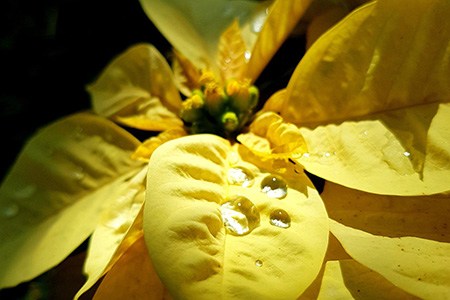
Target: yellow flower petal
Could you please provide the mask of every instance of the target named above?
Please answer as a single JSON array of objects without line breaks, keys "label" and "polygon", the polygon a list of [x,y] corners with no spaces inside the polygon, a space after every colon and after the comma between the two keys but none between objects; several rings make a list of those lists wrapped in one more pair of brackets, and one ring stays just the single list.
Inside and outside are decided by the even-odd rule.
[{"label": "yellow flower petal", "polygon": [[111,267],[129,246],[129,244],[133,242],[137,239],[137,235],[142,235],[142,210],[144,199],[147,169],[145,166],[138,174],[130,179],[128,185],[117,191],[115,195],[111,195],[109,205],[102,213],[99,222],[89,240],[89,246],[83,269],[84,274],[87,276],[87,280],[77,293],[74,299],[78,299],[81,295],[92,287]]},{"label": "yellow flower petal", "polygon": [[113,117],[118,121],[130,127],[147,130],[160,131],[173,127],[182,127],[182,122],[178,117],[178,113],[181,106],[181,98],[174,81],[170,67],[156,48],[148,44],[139,44],[131,47],[117,57],[105,68],[96,81],[88,86],[88,90],[91,94],[93,107],[97,114],[108,117]]},{"label": "yellow flower petal", "polygon": [[450,48],[447,43],[450,39],[450,3],[446,0],[420,0],[412,2],[381,0],[369,4],[357,10],[320,38],[308,51],[296,69],[288,85],[288,100],[282,110],[282,116],[288,121],[298,124],[332,122],[359,116],[366,116],[374,113],[431,103],[448,102],[450,98]]},{"label": "yellow flower petal", "polygon": [[[238,144],[232,147],[228,141],[213,135],[193,135],[170,141],[157,148],[149,162],[148,185],[144,215],[144,232],[147,245],[156,270],[173,296],[196,299],[271,299],[293,299],[302,293],[314,279],[319,272],[326,249],[328,238],[327,216],[320,198],[305,174],[285,173],[283,179],[274,180],[274,170],[261,169],[239,157]],[[272,181],[275,193],[271,194],[269,187]],[[287,194],[283,194],[285,182],[287,186]],[[240,201],[230,203],[236,196]],[[283,228],[283,224],[290,224],[289,228]],[[267,194],[261,191],[262,184]]]},{"label": "yellow flower petal", "polygon": [[450,104],[430,104],[373,115],[369,120],[351,121],[317,127],[313,129],[301,128],[301,132],[311,152],[297,159],[310,173],[345,186],[374,193],[398,195],[417,195],[441,193],[450,190],[450,182],[441,178],[450,178],[450,170],[448,163],[450,159],[450,122]]},{"label": "yellow flower petal", "polygon": [[403,291],[394,285],[377,273],[367,268],[353,260],[349,260],[331,261],[327,262],[318,299],[369,299],[419,299]]},{"label": "yellow flower petal", "polygon": [[135,151],[132,156],[133,159],[138,159],[147,162],[150,158],[154,150],[162,144],[170,140],[181,137],[187,135],[186,131],[182,128],[172,128],[174,129],[169,129],[161,133],[157,137],[152,137],[144,141]]},{"label": "yellow flower petal", "polygon": [[287,159],[295,155],[300,155],[307,152],[307,146],[300,131],[295,125],[291,124],[285,123],[281,117],[274,113],[268,112],[262,114],[256,118],[250,126],[250,133],[240,134],[237,139],[241,143],[257,155],[262,157],[278,159],[278,158]]},{"label": "yellow flower petal", "polygon": [[328,211],[330,218],[336,220],[345,225],[378,235],[394,237],[405,236],[411,236],[436,240],[443,242],[450,242],[450,231],[448,227],[450,211],[450,195],[410,196],[392,196],[372,194],[348,188],[328,182],[327,181],[321,196],[324,201]]},{"label": "yellow flower petal", "polygon": [[131,152],[140,144],[133,136],[109,121],[87,113],[80,113],[60,120],[38,131],[36,135],[30,139],[0,187],[0,256],[7,259],[0,259],[0,287],[9,287],[33,278],[58,264],[87,238],[99,222],[101,211],[110,204],[110,200],[114,195],[128,186],[128,180],[142,168],[142,163],[130,159]]},{"label": "yellow flower petal", "polygon": [[130,248],[124,253],[117,263],[108,273],[102,281],[94,296],[93,300],[128,299],[162,300],[165,293],[165,289],[154,269],[146,248],[143,236],[132,244]]},{"label": "yellow flower petal", "polygon": [[424,239],[412,237],[407,237],[391,238],[383,236],[377,236],[345,226],[331,220],[330,227],[331,232],[335,235],[352,258],[368,268],[378,273],[395,285],[407,292],[423,299],[448,299],[450,296],[450,243],[445,243]]},{"label": "yellow flower petal", "polygon": [[297,24],[299,20],[303,15],[310,4],[312,0],[300,0],[292,1],[278,0],[273,3],[269,10],[269,14],[262,26],[262,28],[253,47],[250,47],[251,51],[251,55],[244,78],[245,77],[255,81],[264,68]]},{"label": "yellow flower petal", "polygon": [[[218,68],[216,61],[220,36],[237,17],[242,25],[252,26],[252,24],[260,22],[260,15],[264,13],[271,1],[265,1],[261,3],[257,1],[201,0],[192,1],[176,0],[140,0],[141,5],[147,15],[171,44],[196,66],[201,69],[211,69],[218,75]],[[245,35],[255,35],[254,32],[247,31]],[[245,39],[249,47],[253,46],[247,42],[250,42],[251,38]]]}]

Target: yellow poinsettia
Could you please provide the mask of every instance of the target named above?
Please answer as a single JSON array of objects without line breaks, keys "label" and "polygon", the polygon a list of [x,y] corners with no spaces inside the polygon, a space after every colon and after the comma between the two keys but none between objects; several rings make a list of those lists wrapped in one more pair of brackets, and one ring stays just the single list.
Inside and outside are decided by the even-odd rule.
[{"label": "yellow poinsettia", "polygon": [[[151,260],[144,263],[159,275],[158,279],[141,273],[146,283],[156,287],[157,298],[198,299],[216,297],[224,298],[303,299],[365,298],[445,299],[450,297],[450,248],[447,216],[450,205],[447,161],[450,155],[448,122],[449,76],[450,4],[446,1],[393,1],[381,0],[361,7],[317,40],[299,64],[286,89],[275,94],[245,132],[237,136],[238,143],[211,134],[196,134],[170,141],[157,148],[150,159],[143,224],[145,241]],[[99,299],[110,289],[122,289],[114,279],[136,271],[125,267],[109,272],[99,290]],[[302,167],[309,172],[328,180],[321,197],[302,171]]]},{"label": "yellow poinsettia", "polygon": [[[140,44],[132,47],[113,62],[89,89],[93,97],[93,109],[95,113],[83,112],[61,119],[36,133],[24,149],[0,188],[0,203],[3,214],[0,229],[0,255],[8,258],[0,262],[0,287],[9,287],[33,278],[58,264],[92,233],[85,269],[89,279],[76,298],[89,288],[122,257],[128,257],[129,248],[142,237],[141,213],[144,200],[147,169],[145,162],[158,146],[167,141],[187,134],[178,115],[182,112],[183,104],[170,67],[159,52],[151,45]],[[242,55],[236,61],[245,58],[245,62],[237,67],[253,74],[246,76],[245,84],[250,85],[286,37],[308,6],[309,1],[288,2],[282,1],[266,1],[262,3],[251,1],[185,1],[161,2],[153,1],[150,5],[158,5],[161,13],[169,11],[190,33],[173,38],[174,46],[185,38],[196,36],[198,44],[191,49],[208,49],[205,56],[197,56],[212,67],[204,75],[220,76],[218,83],[224,84],[234,71],[225,71],[229,58],[223,55]],[[116,123],[144,130],[163,132],[159,135],[142,143]],[[242,82],[237,80],[230,83],[227,93],[241,98]],[[242,31],[242,39],[236,47],[227,48],[226,42],[235,35],[239,36]],[[218,60],[210,58],[211,45],[222,45]],[[202,16],[213,17],[215,26],[201,26]],[[192,55],[193,51],[183,47],[179,53],[180,61]],[[287,11],[291,12],[289,17],[278,18]],[[199,71],[208,67],[199,63]],[[216,11],[209,13],[204,13],[210,9]],[[267,21],[265,29],[260,28]],[[221,34],[226,28],[228,33]],[[222,34],[222,41],[217,41]],[[147,2],[141,4],[146,8]]]}]

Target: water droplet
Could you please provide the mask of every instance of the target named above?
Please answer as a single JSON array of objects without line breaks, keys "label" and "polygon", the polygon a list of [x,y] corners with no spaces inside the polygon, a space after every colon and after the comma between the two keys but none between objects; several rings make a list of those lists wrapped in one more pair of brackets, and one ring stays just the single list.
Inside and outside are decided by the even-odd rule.
[{"label": "water droplet", "polygon": [[290,226],[291,220],[289,215],[285,210],[279,209],[275,209],[277,210],[272,211],[270,215],[270,223],[275,226],[283,228],[289,228]]},{"label": "water droplet", "polygon": [[73,174],[74,178],[78,181],[81,181],[85,176],[85,172],[84,174],[83,168],[79,167],[81,168],[79,168],[73,172]]},{"label": "water droplet", "polygon": [[255,17],[252,23],[251,29],[253,33],[258,33],[261,31],[267,17],[266,10]]},{"label": "water droplet", "polygon": [[221,210],[222,220],[227,231],[231,234],[241,236],[249,233],[259,225],[260,221],[260,217],[259,212],[255,205],[248,199],[242,196],[236,196],[236,197],[228,201],[221,205]]},{"label": "water droplet", "polygon": [[306,158],[310,158],[310,153],[306,152],[301,155]]},{"label": "water droplet", "polygon": [[410,157],[411,153],[407,151],[406,151],[402,153],[404,154],[403,155],[406,157]]},{"label": "water droplet", "polygon": [[228,182],[231,184],[235,185],[239,185],[243,187],[249,187],[253,184],[254,180],[254,177],[251,171],[243,167],[234,167],[229,169],[228,174]]},{"label": "water droplet", "polygon": [[258,260],[255,261],[255,266],[260,267],[264,266],[263,265],[263,262],[262,261],[258,259]]},{"label": "water droplet", "polygon": [[14,197],[17,199],[23,199],[30,198],[36,191],[37,187],[34,185],[27,185],[27,186],[21,189],[17,189],[14,193]]},{"label": "water droplet", "polygon": [[19,206],[16,204],[9,204],[9,205],[3,208],[2,211],[2,216],[6,218],[11,218],[15,216],[19,213]]},{"label": "water droplet", "polygon": [[283,178],[279,176],[275,175],[269,175],[262,180],[261,185],[261,191],[267,195],[268,197],[273,198],[281,199],[287,196],[287,185]]}]

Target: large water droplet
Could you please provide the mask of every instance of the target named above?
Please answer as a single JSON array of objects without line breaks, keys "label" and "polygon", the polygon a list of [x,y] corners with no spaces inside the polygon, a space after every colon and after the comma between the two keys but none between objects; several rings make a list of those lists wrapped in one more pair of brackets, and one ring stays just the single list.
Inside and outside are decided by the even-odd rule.
[{"label": "large water droplet", "polygon": [[230,184],[237,185],[244,187],[249,187],[253,184],[254,180],[254,176],[251,171],[243,167],[234,167],[229,169],[228,174],[228,181]]},{"label": "large water droplet", "polygon": [[289,228],[291,223],[291,220],[289,215],[285,210],[279,209],[275,209],[277,210],[272,211],[270,215],[270,223],[275,226],[283,228]]},{"label": "large water droplet", "polygon": [[277,175],[269,175],[262,180],[261,185],[261,191],[267,195],[268,197],[273,198],[281,199],[287,196],[287,185],[283,178]]},{"label": "large water droplet", "polygon": [[221,205],[221,210],[222,220],[226,229],[228,233],[239,236],[244,235],[249,233],[259,225],[260,221],[260,217],[259,212],[255,205],[248,199],[242,196],[237,196],[226,202]]},{"label": "large water droplet", "polygon": [[2,209],[1,213],[3,217],[7,218],[11,218],[15,216],[19,213],[19,207],[17,204],[13,203],[14,204],[10,204],[7,206],[2,208]]},{"label": "large water droplet", "polygon": [[35,193],[37,189],[36,185],[31,185],[33,184],[29,185],[28,185],[22,188],[20,188],[15,191],[13,196],[17,199],[25,199],[29,198]]}]

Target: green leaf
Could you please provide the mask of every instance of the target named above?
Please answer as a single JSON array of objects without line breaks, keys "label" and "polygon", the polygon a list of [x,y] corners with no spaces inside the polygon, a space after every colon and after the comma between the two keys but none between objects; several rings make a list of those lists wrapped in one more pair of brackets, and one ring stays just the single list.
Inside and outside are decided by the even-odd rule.
[{"label": "green leaf", "polygon": [[413,237],[402,237],[392,238],[384,236],[377,236],[331,221],[330,226],[330,231],[335,235],[349,255],[359,263],[376,272],[398,287],[411,294],[419,297],[423,299],[446,299],[450,297],[450,243],[437,242],[431,240]]},{"label": "green leaf", "polygon": [[128,126],[144,130],[161,131],[175,127],[182,127],[182,122],[178,116],[181,105],[181,98],[176,86],[170,66],[156,48],[148,44],[136,44],[127,49],[108,64],[97,79],[87,87],[92,99],[92,104],[95,112],[100,115],[112,118]]},{"label": "green leaf", "polygon": [[113,195],[128,185],[128,180],[142,167],[141,163],[130,159],[131,153],[140,144],[133,136],[109,121],[88,113],[80,113],[57,121],[41,129],[27,143],[0,188],[0,256],[7,259],[0,260],[0,287],[10,287],[31,279],[53,267],[63,260],[90,235],[97,225],[102,211],[108,206]]},{"label": "green leaf", "polygon": [[[174,297],[202,299],[252,299],[293,299],[299,296],[311,283],[319,273],[328,243],[328,218],[319,195],[305,175],[293,172],[279,173],[274,169],[264,169],[250,163],[239,145],[231,146],[228,141],[216,136],[207,134],[183,137],[166,143],[156,149],[150,160],[144,214],[144,233],[147,246],[156,270],[163,282]],[[261,191],[261,186],[268,186],[263,181],[268,175],[271,183],[274,174],[283,178],[277,180],[282,191],[283,183],[287,183],[287,195],[283,196],[269,196]],[[289,224],[288,228],[272,225],[271,218]],[[230,203],[236,197],[241,201]]]}]

